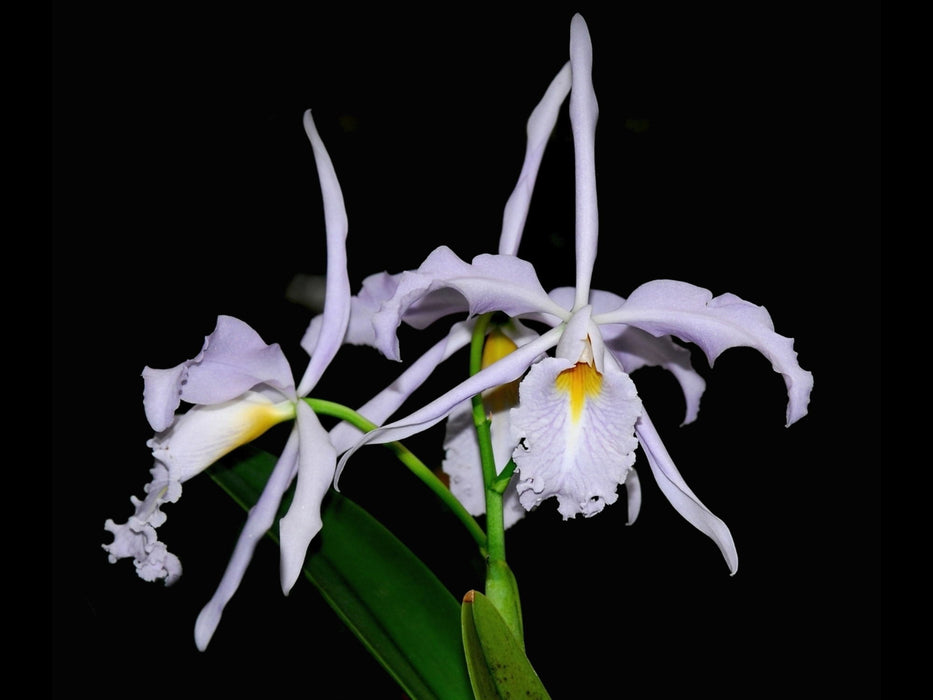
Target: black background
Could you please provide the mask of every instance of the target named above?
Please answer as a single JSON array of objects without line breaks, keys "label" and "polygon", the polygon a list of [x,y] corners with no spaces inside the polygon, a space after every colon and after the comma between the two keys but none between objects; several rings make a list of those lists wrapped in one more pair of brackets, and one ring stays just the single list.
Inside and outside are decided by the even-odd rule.
[{"label": "black background", "polygon": [[[70,400],[55,402],[51,579],[54,696],[156,698],[177,692],[322,694],[322,690],[400,698],[398,690],[308,584],[281,596],[276,545],[264,541],[206,653],[193,646],[193,621],[218,582],[245,515],[205,477],[191,480],[160,532],[186,569],[171,589],[138,580],[129,562],[107,563],[103,521],[126,519],[149,476],[148,427],[141,407],[142,367],[170,367],[196,355],[220,313],[235,315],[284,348],[299,375],[304,362],[298,343],[311,314],[283,295],[294,273],[324,273],[323,217],[314,161],[302,127],[302,112],[311,108],[342,185],[350,223],[348,252],[354,289],[367,274],[413,267],[442,242],[466,258],[495,249],[502,209],[522,165],[525,119],[567,57],[570,17],[580,10],[590,26],[600,115],[597,140],[601,240],[593,286],[625,295],[646,280],[673,277],[764,305],[816,380],[808,417],[785,429],[785,385],[760,354],[730,349],[712,369],[697,361],[709,384],[697,423],[679,428],[684,403],[671,376],[647,368],[634,375],[645,405],[690,487],[731,528],[739,551],[740,571],[731,578],[715,546],[672,510],[639,457],[644,503],[638,522],[626,528],[622,502],[592,519],[563,522],[550,503],[508,532],[508,553],[523,595],[529,657],[555,698],[716,694],[847,692],[881,683],[881,550],[886,480],[880,453],[883,378],[866,351],[877,345],[883,265],[881,13],[871,4],[830,12],[818,3],[741,6],[557,3],[533,7],[416,10],[318,7],[289,3],[113,5],[108,9],[53,5],[52,52],[55,387],[68,387]],[[457,596],[482,584],[469,540],[402,467],[370,447],[350,463],[341,490],[378,516],[434,568]],[[569,125],[565,110],[545,157],[520,254],[534,262],[546,287],[573,283],[573,168]],[[392,378],[398,367],[370,351],[351,348],[336,361],[313,395],[356,405]],[[441,432],[411,442],[417,454],[437,464]],[[403,335],[403,359],[416,358],[421,336]]]}]

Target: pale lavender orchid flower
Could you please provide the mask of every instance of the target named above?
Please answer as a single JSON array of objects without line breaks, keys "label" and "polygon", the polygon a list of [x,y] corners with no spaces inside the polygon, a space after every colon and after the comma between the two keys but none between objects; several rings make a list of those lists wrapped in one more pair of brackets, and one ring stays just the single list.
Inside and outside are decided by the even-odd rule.
[{"label": "pale lavender orchid flower", "polygon": [[[301,399],[309,394],[331,362],[347,334],[351,305],[346,256],[347,219],[342,194],[330,159],[309,112],[304,113],[304,125],[314,153],[323,196],[327,246],[326,302],[319,320],[323,330],[308,349],[311,361],[297,387],[286,358],[278,344],[267,345],[249,325],[231,316],[219,316],[214,332],[206,338],[199,355],[171,369],[144,369],[144,405],[148,421],[157,434],[147,443],[156,459],[144,501],[131,497],[135,512],[125,524],[107,520],[104,528],[114,534],[114,542],[104,545],[111,561],[132,557],[141,578],[172,583],[181,575],[181,563],[157,538],[155,529],[166,520],[161,505],[179,500],[183,483],[208,468],[224,455],[258,437],[274,425],[290,419],[296,421],[266,486],[249,514],[230,561],[215,594],[201,612],[195,626],[195,642],[202,651],[207,646],[220,620],[224,607],[237,590],[257,544],[273,524],[284,493],[297,478],[293,501],[279,525],[282,592],[288,594],[299,576],[309,544],[322,527],[321,504],[333,481],[338,452],[313,410]],[[182,401],[191,405],[186,412],[176,413]]]},{"label": "pale lavender orchid flower", "polygon": [[[475,395],[521,378],[519,404],[508,412],[513,456],[516,466],[516,488],[522,507],[531,509],[553,496],[564,518],[594,515],[617,499],[616,488],[632,479],[636,447],[640,444],[659,487],[678,512],[717,544],[733,574],[739,561],[729,528],[703,505],[682,478],[643,407],[629,373],[649,363],[673,370],[684,392],[687,405],[686,423],[695,419],[705,384],[689,364],[689,350],[673,342],[671,335],[702,349],[710,365],[727,348],[744,346],[758,349],[784,378],[788,393],[787,426],[806,415],[813,376],[799,366],[792,339],[776,334],[768,311],[728,293],[714,298],[708,290],[682,282],[660,279],[639,286],[627,299],[589,287],[597,250],[598,224],[595,178],[595,129],[598,109],[591,78],[592,48],[584,18],[576,14],[571,23],[570,60],[570,112],[575,152],[576,192],[576,285],[546,293],[531,264],[512,255],[518,244],[537,165],[531,157],[506,211],[506,221],[498,255],[479,255],[467,264],[444,245],[434,250],[418,269],[391,277],[394,290],[373,317],[374,343],[389,359],[400,359],[396,331],[402,322],[422,328],[447,315],[466,311],[470,317],[498,310],[514,320],[545,325],[545,332],[515,338],[516,349],[412,414],[367,433],[339,459],[337,478],[353,453],[364,445],[403,440],[444,420]],[[629,495],[630,507],[639,503],[637,481]]]}]

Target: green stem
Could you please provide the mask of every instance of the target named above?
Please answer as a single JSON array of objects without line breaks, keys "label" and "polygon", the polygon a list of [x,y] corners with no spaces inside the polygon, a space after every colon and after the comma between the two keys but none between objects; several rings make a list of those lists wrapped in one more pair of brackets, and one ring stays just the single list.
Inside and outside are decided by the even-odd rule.
[{"label": "green stem", "polygon": [[[520,644],[524,647],[522,615],[516,580],[506,562],[504,517],[502,496],[508,481],[507,476],[504,484],[497,474],[491,437],[490,424],[483,401],[482,395],[472,396],[472,408],[474,424],[476,429],[484,483],[486,514],[487,564],[485,594],[501,613],[506,623]],[[471,341],[470,370],[471,377],[482,369],[482,358],[487,326],[492,315],[488,313],[478,317]],[[510,462],[508,470],[510,476],[515,466]]]},{"label": "green stem", "polygon": [[[441,480],[416,456],[399,442],[386,443],[386,447],[393,451],[397,458],[436,495],[441,499],[466,528],[476,543],[482,555],[487,556],[487,536],[480,525],[455,497]],[[347,422],[365,432],[371,431],[378,426],[353,410],[341,404],[313,398],[302,399],[317,413],[334,417]]]}]

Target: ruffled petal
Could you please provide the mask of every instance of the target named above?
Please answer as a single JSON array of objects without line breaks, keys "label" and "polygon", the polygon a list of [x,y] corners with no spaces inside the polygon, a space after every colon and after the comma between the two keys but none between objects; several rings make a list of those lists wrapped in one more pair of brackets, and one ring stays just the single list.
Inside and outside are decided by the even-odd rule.
[{"label": "ruffled petal", "polygon": [[144,381],[144,406],[148,422],[157,433],[172,425],[175,411],[183,400],[192,404],[214,404],[226,402],[260,385],[266,385],[280,391],[285,397],[294,398],[294,381],[286,358],[278,344],[267,345],[249,325],[233,317],[220,315],[214,332],[205,338],[201,351],[196,357],[170,369],[160,370],[146,367],[142,374]]},{"label": "ruffled petal", "polygon": [[[364,279],[360,292],[351,298],[351,309],[349,323],[343,341],[348,344],[376,347],[373,317],[387,300],[391,298],[397,290],[400,273],[394,274],[384,272],[371,275]],[[468,314],[468,307],[465,299],[458,293],[452,290],[439,290],[415,302],[404,311],[401,322],[422,330],[435,321],[439,315],[448,315],[458,313]],[[313,350],[322,326],[323,316],[319,315],[313,318],[301,342],[302,347],[310,354]]]},{"label": "ruffled petal", "polygon": [[643,413],[635,427],[639,442],[646,455],[653,474],[661,490],[672,505],[685,519],[713,540],[722,552],[731,573],[736,574],[738,563],[737,553],[731,533],[725,523],[707,509],[687,485],[677,469],[647,414]]},{"label": "ruffled petal", "polygon": [[277,388],[285,397],[294,398],[294,382],[289,364],[278,344],[266,344],[255,330],[242,321],[234,317],[221,315],[218,319],[214,332],[206,338],[201,353],[191,362],[181,389],[181,399],[192,404],[215,404],[227,401],[261,384]]},{"label": "ruffled petal", "polygon": [[[404,272],[399,276],[397,290],[373,319],[377,347],[388,357],[397,361],[400,357],[396,332],[403,319],[419,328],[451,313],[462,312],[465,298],[469,315],[477,315],[490,311],[500,311],[511,317],[530,312],[543,312],[565,319],[569,316],[566,310],[551,301],[539,282],[535,269],[530,263],[510,255],[479,255],[470,263],[464,262],[445,245],[433,250],[417,270]],[[416,302],[420,304],[420,325],[416,325],[406,313]]]},{"label": "ruffled petal", "polygon": [[300,433],[297,481],[295,495],[286,515],[279,522],[281,561],[281,583],[284,594],[288,594],[300,575],[310,542],[322,527],[321,509],[323,500],[333,482],[337,455],[327,433],[312,409],[303,401],[298,404],[297,415],[297,427]]},{"label": "ruffled petal", "polygon": [[126,523],[116,524],[111,518],[105,522],[104,529],[114,535],[113,543],[101,545],[108,553],[110,562],[115,563],[121,559],[132,557],[139,577],[149,582],[163,579],[166,585],[172,584],[182,573],[181,561],[168,551],[164,544],[158,541],[156,530],[167,518],[160,508],[163,503],[175,502],[180,498],[182,490],[181,483],[172,477],[164,465],[157,462],[150,471],[152,479],[145,487],[146,498],[141,500],[132,495],[131,501],[135,509],[133,514]]},{"label": "ruffled petal", "polygon": [[541,101],[535,108],[529,118],[526,129],[527,141],[524,162],[516,185],[505,206],[498,250],[499,254],[516,255],[527,218],[531,198],[542,158],[550,136],[556,124],[561,106],[570,90],[571,82],[570,62],[568,62],[551,82]]},{"label": "ruffled petal", "polygon": [[195,641],[199,650],[205,650],[218,626],[226,605],[236,592],[251,561],[257,544],[267,533],[275,521],[283,496],[293,481],[297,468],[299,441],[299,432],[296,424],[257,502],[249,511],[246,522],[239,536],[230,560],[215,593],[201,611],[195,623]]},{"label": "ruffled petal", "polygon": [[[533,366],[521,383],[519,405],[511,411],[512,438],[517,444],[513,454],[519,477],[517,488],[522,505],[529,511],[551,496],[558,498],[558,509],[565,519],[581,514],[589,518],[617,500],[617,487],[624,483],[635,460],[636,439],[634,433],[634,425],[643,408],[630,378],[611,361],[607,362],[605,370],[600,376],[591,366],[559,358],[546,358]],[[583,382],[570,386],[564,380],[568,379]],[[563,374],[583,372],[585,376]]]},{"label": "ruffled petal", "polygon": [[316,129],[310,110],[304,113],[304,126],[314,153],[323,200],[327,246],[327,269],[322,328],[310,353],[311,359],[297,390],[298,396],[306,396],[316,384],[344,341],[351,311],[351,291],[347,266],[346,243],[348,224],[342,192],[332,162]]},{"label": "ruffled petal", "polygon": [[181,415],[168,430],[157,434],[147,442],[156,460],[165,465],[171,478],[181,483],[201,472],[226,454],[258,437],[272,426],[295,417],[295,404],[290,401],[274,403],[265,396],[255,392],[247,392],[237,399],[216,405],[198,405]]},{"label": "ruffled petal", "polygon": [[594,320],[599,324],[622,323],[640,328],[656,336],[672,335],[695,344],[702,349],[711,365],[725,349],[742,346],[752,347],[767,357],[775,370],[783,375],[788,392],[787,426],[805,416],[813,383],[813,375],[799,366],[792,339],[775,334],[771,317],[765,308],[747,302],[732,294],[724,294],[714,298],[710,291],[687,283],[670,280],[656,280],[639,286],[617,310],[596,316]]}]

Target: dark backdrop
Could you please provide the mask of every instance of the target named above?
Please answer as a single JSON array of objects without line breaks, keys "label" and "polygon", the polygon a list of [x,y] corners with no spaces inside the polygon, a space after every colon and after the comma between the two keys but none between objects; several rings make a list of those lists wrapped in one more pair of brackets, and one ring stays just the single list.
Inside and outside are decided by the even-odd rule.
[{"label": "dark backdrop", "polygon": [[[172,589],[138,580],[129,562],[107,563],[105,518],[126,519],[151,467],[139,376],[143,366],[170,367],[195,355],[220,313],[236,315],[285,348],[300,373],[299,340],[311,313],[284,298],[293,274],[324,272],[323,217],[313,158],[300,119],[311,107],[343,188],[350,224],[348,251],[354,288],[369,273],[413,267],[442,242],[466,258],[495,248],[504,203],[520,171],[526,118],[567,56],[570,17],[579,9],[590,25],[600,117],[597,138],[601,238],[593,285],[624,295],[651,278],[681,279],[766,306],[781,334],[795,338],[801,364],[816,376],[809,416],[787,430],[783,381],[755,351],[731,349],[711,368],[699,365],[710,383],[697,423],[679,428],[684,404],[672,379],[658,370],[635,373],[640,392],[687,483],[732,529],[740,555],[740,571],[731,578],[715,546],[676,514],[638,458],[645,502],[637,524],[626,528],[622,503],[593,519],[562,522],[551,503],[508,532],[509,557],[522,587],[530,656],[555,698],[678,695],[694,691],[739,698],[761,689],[845,693],[877,683],[881,676],[881,539],[885,474],[879,448],[883,377],[863,358],[877,341],[878,296],[883,264],[880,11],[861,3],[831,13],[810,2],[754,8],[556,2],[543,9],[318,9],[293,3],[167,4],[98,9],[60,3],[53,7],[54,384],[69,400],[54,402],[54,512],[50,562],[54,694],[156,698],[175,692],[312,694],[339,682],[345,692],[398,698],[394,685],[307,584],[284,599],[278,585],[278,547],[265,541],[206,653],[194,649],[193,622],[218,581],[245,515],[205,477],[188,481],[160,533],[185,564],[185,575]],[[469,543],[401,466],[364,452],[346,473],[342,491],[377,514],[441,574],[456,595],[481,584]],[[564,112],[544,161],[521,253],[536,263],[547,287],[573,283],[573,173],[569,123]],[[354,404],[378,388],[359,379],[397,368],[372,352],[351,350],[340,357],[313,395]],[[436,431],[413,442],[420,455],[437,463],[441,437]],[[420,339],[411,335],[403,357],[413,358]]]}]

